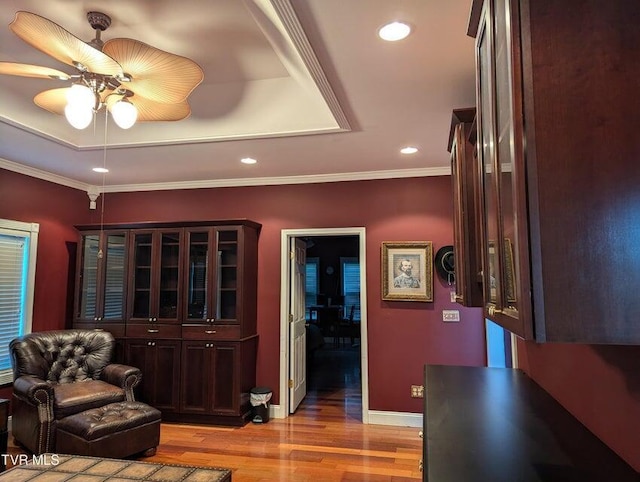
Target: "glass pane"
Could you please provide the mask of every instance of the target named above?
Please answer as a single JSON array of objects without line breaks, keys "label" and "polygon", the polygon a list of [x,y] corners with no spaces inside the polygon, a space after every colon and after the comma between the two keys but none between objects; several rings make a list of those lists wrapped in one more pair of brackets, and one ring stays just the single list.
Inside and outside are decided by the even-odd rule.
[{"label": "glass pane", "polygon": [[188,279],[187,308],[187,316],[191,319],[205,319],[207,316],[207,292],[208,286],[207,279],[209,247],[209,236],[208,232],[200,232],[198,233],[190,233],[189,250]]},{"label": "glass pane", "polygon": [[150,296],[151,278],[151,261],[152,235],[150,234],[139,234],[135,235],[134,248],[134,267],[135,265],[133,285],[134,286],[133,301],[133,309],[132,316],[135,318],[148,318],[150,315],[150,306],[151,300]]},{"label": "glass pane", "polygon": [[179,233],[162,233],[161,244],[160,277],[159,307],[158,314],[158,318],[173,319],[177,318],[178,285],[179,273],[179,244],[180,238]]},{"label": "glass pane", "polygon": [[237,287],[238,265],[238,230],[220,230],[217,234],[218,253],[216,274],[217,278],[216,287],[216,313],[215,317],[217,320],[234,321],[237,317],[237,295],[236,291]]},{"label": "glass pane", "polygon": [[498,249],[496,243],[498,239],[498,224],[497,193],[494,176],[493,161],[494,157],[493,120],[492,115],[493,111],[491,89],[491,67],[489,46],[486,27],[481,31],[478,43],[479,80],[480,86],[480,120],[481,146],[480,151],[483,174],[483,196],[485,216],[484,224],[485,245],[488,251],[485,255],[486,267],[487,272],[484,276],[485,284],[485,298],[492,303],[497,303],[497,289],[499,282],[496,254]]},{"label": "glass pane", "polygon": [[126,239],[124,234],[112,234],[107,236],[106,245],[106,265],[104,297],[103,320],[114,319],[123,320],[124,307],[125,261],[125,245]]},{"label": "glass pane", "polygon": [[496,122],[498,127],[497,151],[500,181],[500,190],[501,222],[504,242],[502,252],[502,290],[503,306],[510,306],[516,308],[514,261],[513,252],[516,248],[515,225],[515,212],[513,198],[514,150],[514,131],[512,79],[510,74],[511,66],[509,51],[508,10],[508,0],[497,0],[495,4],[496,14],[495,34],[496,38],[496,74],[495,85],[497,112]]},{"label": "glass pane", "polygon": [[82,270],[80,274],[81,279],[80,282],[81,287],[79,295],[79,317],[83,319],[92,319],[97,316],[96,312],[97,306],[97,282],[98,262],[99,240],[99,235],[87,235],[82,237]]}]

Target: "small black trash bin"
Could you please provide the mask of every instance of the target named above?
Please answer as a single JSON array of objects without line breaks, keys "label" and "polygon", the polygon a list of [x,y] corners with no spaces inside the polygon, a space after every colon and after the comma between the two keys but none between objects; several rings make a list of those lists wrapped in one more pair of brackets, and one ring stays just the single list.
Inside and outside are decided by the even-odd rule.
[{"label": "small black trash bin", "polygon": [[250,392],[250,400],[252,407],[252,412],[251,414],[253,423],[265,423],[269,421],[269,402],[272,396],[272,392],[269,388],[263,387],[253,387]]}]

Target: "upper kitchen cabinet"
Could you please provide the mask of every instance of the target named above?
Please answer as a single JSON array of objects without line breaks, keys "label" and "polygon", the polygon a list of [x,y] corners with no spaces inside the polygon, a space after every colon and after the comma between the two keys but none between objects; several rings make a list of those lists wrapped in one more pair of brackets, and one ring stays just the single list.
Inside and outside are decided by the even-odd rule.
[{"label": "upper kitchen cabinet", "polygon": [[480,240],[478,216],[477,210],[479,190],[477,160],[475,153],[476,133],[475,118],[476,108],[454,109],[452,116],[448,147],[451,161],[452,185],[454,208],[454,249],[455,271],[455,288],[456,302],[465,306],[473,306],[478,307],[483,305]]},{"label": "upper kitchen cabinet", "polygon": [[517,335],[542,342],[568,342],[621,344],[640,344],[637,321],[640,317],[640,248],[640,138],[636,132],[640,114],[640,100],[635,79],[640,78],[640,64],[637,60],[640,47],[640,2],[629,0],[597,2],[538,0],[474,0],[467,34],[476,37],[478,174],[480,190],[480,217],[485,315]]},{"label": "upper kitchen cabinet", "polygon": [[108,327],[116,336],[123,336],[125,316],[127,278],[126,274],[127,264],[127,247],[128,233],[124,231],[89,231],[81,233],[77,270],[74,326],[88,328]]}]

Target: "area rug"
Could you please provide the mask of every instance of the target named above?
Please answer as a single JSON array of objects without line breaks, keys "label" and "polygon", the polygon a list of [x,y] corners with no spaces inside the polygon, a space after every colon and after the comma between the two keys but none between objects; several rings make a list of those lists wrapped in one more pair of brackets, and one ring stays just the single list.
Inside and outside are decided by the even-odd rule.
[{"label": "area rug", "polygon": [[47,455],[32,459],[29,463],[15,466],[0,475],[0,481],[5,481],[17,482],[30,481],[100,482],[104,481],[117,482],[142,481],[165,482],[231,482],[231,471],[227,469],[153,463],[136,461],[78,456],[54,455]]}]

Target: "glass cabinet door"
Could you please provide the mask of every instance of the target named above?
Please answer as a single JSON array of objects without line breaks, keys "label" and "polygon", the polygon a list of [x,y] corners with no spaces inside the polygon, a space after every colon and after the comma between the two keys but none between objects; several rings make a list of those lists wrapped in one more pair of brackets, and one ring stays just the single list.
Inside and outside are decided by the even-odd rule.
[{"label": "glass cabinet door", "polygon": [[179,292],[180,286],[180,245],[181,239],[180,232],[163,232],[158,234],[160,235],[160,249],[159,272],[160,279],[157,306],[157,315],[158,321],[178,320],[178,315]]},{"label": "glass cabinet door", "polygon": [[132,299],[131,318],[138,319],[148,319],[148,321],[153,321],[151,308],[152,304],[152,294],[151,290],[152,282],[152,261],[153,239],[153,233],[149,232],[133,234],[132,251]]},{"label": "glass cabinet door", "polygon": [[514,202],[514,185],[513,176],[515,168],[515,153],[514,134],[515,122],[513,114],[514,103],[512,78],[511,74],[512,70],[510,33],[508,29],[509,8],[510,0],[495,0],[495,81],[497,140],[497,173],[500,189],[500,223],[502,234],[501,239],[502,243],[500,257],[502,311],[506,316],[518,317],[516,290],[517,291],[514,261],[514,254],[518,249],[516,234],[516,214]]},{"label": "glass cabinet door", "polygon": [[106,321],[124,320],[125,308],[126,276],[126,245],[127,237],[125,233],[106,234],[105,245],[102,259],[105,267],[103,296],[102,307],[102,319]]},{"label": "glass cabinet door", "polygon": [[500,249],[499,242],[500,238],[498,220],[498,190],[496,174],[495,155],[494,109],[492,52],[492,39],[490,2],[485,2],[485,8],[478,34],[477,45],[478,87],[478,101],[479,157],[481,173],[483,220],[482,225],[483,245],[484,249],[483,260],[484,297],[486,311],[491,315],[500,305],[500,294],[501,278],[498,259]]},{"label": "glass cabinet door", "polygon": [[131,318],[154,322],[171,322],[178,321],[180,280],[180,253],[181,231],[153,231],[137,232],[133,234],[132,249],[132,267]]},{"label": "glass cabinet door", "polygon": [[193,321],[205,321],[209,322],[213,316],[209,313],[210,301],[211,296],[209,292],[210,283],[211,263],[210,255],[211,251],[212,230],[209,229],[204,231],[187,231],[188,253],[186,291],[185,301],[186,305],[186,319]]},{"label": "glass cabinet door", "polygon": [[237,312],[238,288],[237,283],[239,266],[238,265],[238,229],[216,229],[217,245],[216,270],[216,281],[214,293],[214,301],[216,309],[216,321],[221,322],[234,322],[237,318]]},{"label": "glass cabinet door", "polygon": [[526,338],[531,338],[532,323],[525,320],[520,309],[522,301],[523,283],[529,274],[522,272],[520,251],[522,238],[519,233],[526,232],[526,205],[519,201],[518,194],[524,192],[524,168],[522,139],[521,88],[518,25],[517,3],[510,0],[486,0],[476,44],[477,65],[478,69],[479,137],[482,143],[480,153],[483,170],[483,184],[484,202],[483,211],[485,274],[485,315],[507,329]]},{"label": "glass cabinet door", "polygon": [[81,236],[81,262],[79,280],[78,305],[76,315],[77,321],[123,321],[126,284],[126,244],[127,236],[125,232],[113,233],[106,232],[86,234]]},{"label": "glass cabinet door", "polygon": [[98,255],[100,248],[100,235],[98,234],[89,234],[81,236],[81,263],[79,276],[78,307],[76,315],[78,319],[85,320],[96,320],[99,315],[98,310],[98,286],[99,272]]}]

